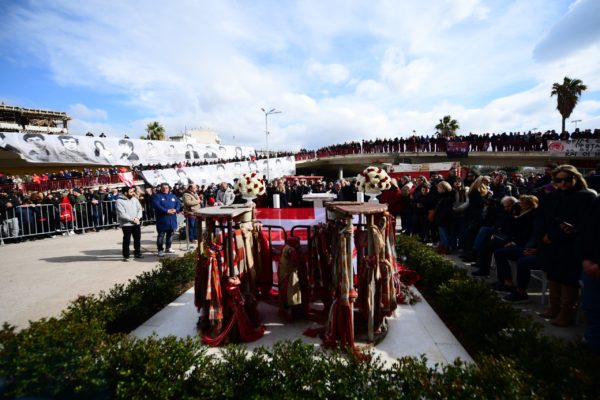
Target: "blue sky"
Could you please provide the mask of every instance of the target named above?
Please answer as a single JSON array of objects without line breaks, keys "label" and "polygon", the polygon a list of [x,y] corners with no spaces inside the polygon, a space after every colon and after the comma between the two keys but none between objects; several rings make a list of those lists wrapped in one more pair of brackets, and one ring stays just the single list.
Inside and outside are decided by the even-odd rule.
[{"label": "blue sky", "polygon": [[439,119],[448,114],[460,122],[460,133],[561,129],[555,98],[550,98],[551,85],[567,76],[581,79],[588,86],[572,116],[580,128],[600,128],[600,1],[519,0],[319,1],[220,1],[90,0],[84,1],[0,1],[0,100],[12,105],[66,111],[72,116],[71,133],[102,132],[115,136],[140,136],[148,122],[158,120],[171,136],[191,127],[212,128],[226,144],[236,143],[263,148],[265,144],[264,117],[260,107],[281,109],[282,113],[269,117],[269,147],[283,149],[313,148],[351,140],[408,136],[413,132],[430,135]]}]

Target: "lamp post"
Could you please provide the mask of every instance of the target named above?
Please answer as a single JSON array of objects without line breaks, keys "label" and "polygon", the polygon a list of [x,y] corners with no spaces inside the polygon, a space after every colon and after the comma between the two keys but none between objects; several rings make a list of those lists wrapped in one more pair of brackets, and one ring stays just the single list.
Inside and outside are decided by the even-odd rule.
[{"label": "lamp post", "polygon": [[282,111],[277,110],[273,108],[268,111],[263,108],[261,108],[262,111],[265,115],[265,126],[266,142],[267,164],[267,181],[271,180],[270,179],[269,157],[270,157],[268,141],[268,137],[269,133],[268,128],[268,117],[269,115],[282,113]]},{"label": "lamp post", "polygon": [[580,121],[581,122],[583,121],[580,119],[576,119],[578,120],[574,120],[570,122],[575,124],[575,129],[577,129],[577,125]]}]

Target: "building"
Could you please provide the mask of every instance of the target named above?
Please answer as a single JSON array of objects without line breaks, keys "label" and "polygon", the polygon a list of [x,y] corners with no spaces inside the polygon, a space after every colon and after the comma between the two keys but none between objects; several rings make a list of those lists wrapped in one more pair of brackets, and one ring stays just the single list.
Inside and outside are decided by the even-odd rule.
[{"label": "building", "polygon": [[68,122],[71,118],[64,112],[60,112],[48,110],[35,109],[12,106],[2,103],[0,106],[0,130],[7,132],[35,132],[51,134],[68,134]]},{"label": "building", "polygon": [[220,144],[220,139],[216,133],[212,129],[198,128],[192,129],[187,129],[181,134],[169,137],[170,141],[185,142],[197,143],[208,144]]}]

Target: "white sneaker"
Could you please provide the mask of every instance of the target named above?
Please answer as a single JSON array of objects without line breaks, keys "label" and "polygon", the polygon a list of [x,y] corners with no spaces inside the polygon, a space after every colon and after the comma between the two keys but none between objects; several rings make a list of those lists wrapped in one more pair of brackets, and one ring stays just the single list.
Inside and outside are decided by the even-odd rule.
[{"label": "white sneaker", "polygon": [[157,257],[162,257],[166,254],[162,251],[158,251],[157,255],[159,256]]},{"label": "white sneaker", "polygon": [[176,252],[169,248],[165,250],[165,253],[168,254],[173,254]]}]

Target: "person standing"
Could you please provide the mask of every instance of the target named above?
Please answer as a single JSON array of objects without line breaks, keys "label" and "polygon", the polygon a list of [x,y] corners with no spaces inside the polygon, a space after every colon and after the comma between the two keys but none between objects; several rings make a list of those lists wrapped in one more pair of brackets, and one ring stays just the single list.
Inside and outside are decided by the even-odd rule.
[{"label": "person standing", "polygon": [[592,211],[590,218],[586,218],[584,234],[582,238],[582,256],[583,260],[582,264],[583,270],[581,277],[582,284],[581,299],[581,305],[586,317],[585,332],[582,341],[596,353],[600,355],[600,247],[597,245],[600,237],[600,197],[594,200]]},{"label": "person standing", "polygon": [[186,215],[186,219],[189,235],[190,243],[197,243],[196,218],[194,214],[200,210],[201,206],[201,201],[199,196],[197,193],[197,185],[191,183],[186,190],[183,195],[184,211]]},{"label": "person standing", "polygon": [[565,327],[573,324],[579,299],[579,282],[581,278],[583,258],[579,252],[584,239],[586,222],[590,219],[589,211],[593,209],[595,194],[588,190],[587,183],[582,175],[573,165],[559,165],[551,174],[556,190],[541,198],[536,218],[534,231],[538,246],[538,257],[540,262],[547,274],[549,293],[549,306],[545,311],[539,314],[542,318],[552,319],[551,323],[556,326]]},{"label": "person standing", "polygon": [[234,191],[232,190],[226,182],[221,182],[219,186],[219,190],[217,191],[216,198],[216,205],[229,205],[233,204],[235,197]]},{"label": "person standing", "polygon": [[170,187],[168,183],[162,183],[161,186],[160,191],[153,196],[153,206],[155,210],[156,226],[158,234],[157,241],[158,256],[163,257],[165,253],[174,253],[171,248],[173,232],[177,229],[177,220],[176,216],[177,212],[181,210],[181,204],[176,196],[170,192]]},{"label": "person standing", "polygon": [[134,242],[134,258],[143,258],[141,251],[141,229],[142,207],[135,195],[135,189],[132,187],[124,187],[121,194],[116,202],[116,209],[118,222],[123,232],[122,254],[124,261],[128,261],[130,257],[130,240],[132,235]]}]

